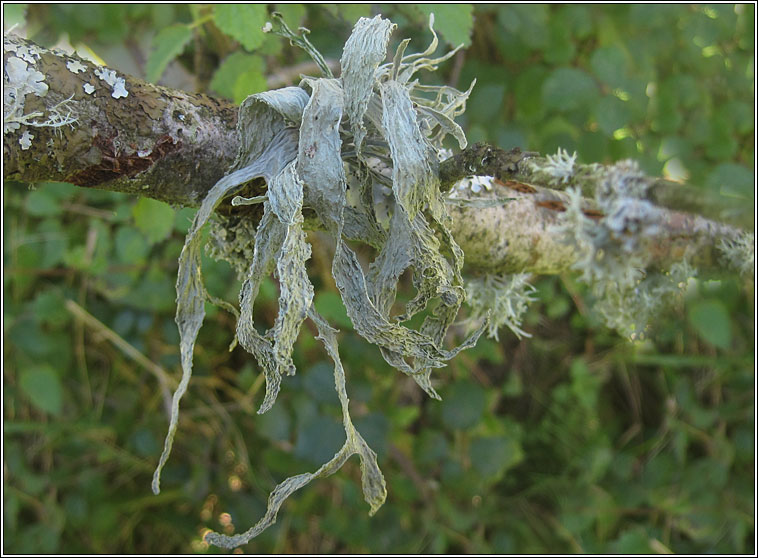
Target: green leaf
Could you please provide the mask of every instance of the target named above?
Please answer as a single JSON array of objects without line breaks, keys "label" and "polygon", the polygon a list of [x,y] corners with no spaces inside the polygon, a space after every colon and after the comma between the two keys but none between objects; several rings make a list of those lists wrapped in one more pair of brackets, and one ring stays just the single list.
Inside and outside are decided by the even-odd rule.
[{"label": "green leaf", "polygon": [[608,95],[600,99],[594,108],[595,118],[601,131],[608,136],[612,137],[615,131],[625,126],[629,123],[630,113],[625,102],[612,95]]},{"label": "green leaf", "polygon": [[251,69],[244,72],[238,76],[234,86],[232,99],[238,104],[242,103],[248,96],[257,93],[262,92],[267,90],[267,80],[260,70]]},{"label": "green leaf", "polygon": [[545,112],[545,107],[541,100],[539,93],[548,74],[547,70],[543,66],[535,65],[528,67],[517,76],[515,83],[514,90],[516,105],[518,109],[516,116],[517,120],[527,122],[540,122]]},{"label": "green leaf", "polygon": [[119,228],[115,237],[115,245],[116,253],[120,261],[127,264],[135,264],[144,263],[145,257],[149,251],[149,247],[144,236],[132,227],[125,226]]},{"label": "green leaf", "polygon": [[197,210],[196,208],[185,207],[177,211],[175,218],[175,230],[181,234],[186,235],[190,227]]},{"label": "green leaf", "polygon": [[463,381],[448,387],[442,403],[442,421],[448,428],[465,429],[475,426],[480,420],[484,411],[485,403],[485,393],[481,386],[468,381]]},{"label": "green leaf", "polygon": [[346,310],[339,295],[332,291],[322,291],[315,296],[314,305],[318,313],[320,314],[331,324],[348,329],[352,329],[353,325],[347,314]]},{"label": "green leaf", "polygon": [[707,299],[698,301],[691,305],[688,312],[689,321],[692,326],[702,338],[715,346],[726,350],[731,344],[732,337],[730,316],[724,304],[719,299]]},{"label": "green leaf", "polygon": [[324,361],[315,364],[303,373],[303,386],[315,401],[323,403],[327,403],[338,404],[339,402],[334,386],[333,366]]},{"label": "green leaf", "polygon": [[145,72],[147,81],[153,83],[157,82],[163,73],[168,63],[181,54],[185,47],[192,37],[192,31],[188,26],[181,24],[176,24],[164,28],[153,38],[152,48],[147,60]]},{"label": "green leaf", "polygon": [[70,234],[66,233],[61,225],[61,220],[55,217],[43,220],[36,229],[36,233],[41,241],[41,244],[36,245],[42,257],[39,266],[46,269],[53,268],[64,259],[66,251],[68,247],[68,241]]},{"label": "green leaf", "polygon": [[538,49],[544,47],[549,37],[548,20],[549,16],[547,4],[509,4],[499,9],[497,15],[498,22],[505,33],[519,39],[531,49]]},{"label": "green leaf", "polygon": [[[252,55],[241,51],[237,51],[226,58],[216,71],[210,84],[211,88],[219,94],[240,103],[244,96],[239,102],[236,98],[238,87],[242,88],[253,80],[253,84],[247,87],[250,91],[245,96],[265,89],[265,78],[263,74],[264,65],[262,58],[258,55]],[[256,82],[254,76],[259,76]],[[239,81],[243,84],[238,86]],[[261,82],[263,89],[260,90]]]},{"label": "green leaf", "polygon": [[627,555],[642,554],[651,554],[653,550],[649,542],[649,538],[643,526],[637,526],[623,532],[616,540],[611,543],[611,552],[615,554]]},{"label": "green leaf", "polygon": [[503,83],[485,83],[484,85],[475,88],[468,103],[466,115],[473,122],[489,124],[500,117],[504,97],[506,88]]},{"label": "green leaf", "polygon": [[371,17],[371,4],[339,4],[337,7],[337,11],[340,17],[353,25],[360,17]]},{"label": "green leaf", "polygon": [[[289,441],[291,436],[293,421],[287,409],[282,405],[274,405],[270,410],[263,414],[256,417],[257,431],[265,438],[274,442]],[[334,393],[333,382],[332,383],[332,393]]]},{"label": "green leaf", "polygon": [[60,326],[70,321],[70,315],[64,306],[64,299],[60,292],[56,289],[48,289],[39,293],[33,302],[34,318],[43,323],[47,323],[54,326]]},{"label": "green leaf", "polygon": [[63,391],[59,377],[49,365],[39,365],[21,371],[19,379],[19,384],[22,391],[29,399],[34,406],[45,412],[56,415],[61,414],[63,399]]},{"label": "green leaf", "polygon": [[292,453],[300,459],[320,465],[330,460],[340,448],[344,441],[345,435],[343,427],[332,418],[317,414],[310,420],[300,426],[297,433],[297,439]]},{"label": "green leaf", "polygon": [[23,26],[26,22],[26,13],[28,5],[27,3],[9,3],[7,4],[3,4],[3,9],[4,29],[8,29],[14,25]]},{"label": "green leaf", "polygon": [[470,4],[417,4],[416,8],[427,16],[433,12],[435,16],[435,20],[434,27],[451,46],[456,47],[460,45],[469,46],[471,43],[471,33],[473,25],[473,6]]},{"label": "green leaf", "polygon": [[705,185],[713,191],[721,192],[723,195],[740,198],[752,201],[755,195],[754,184],[754,175],[749,169],[742,165],[735,163],[722,163],[714,169],[705,181]]},{"label": "green leaf", "polygon": [[574,57],[576,48],[570,34],[570,30],[561,18],[552,17],[550,21],[549,28],[550,32],[548,40],[544,50],[544,57],[546,62],[552,65],[558,65],[569,64]]},{"label": "green leaf", "polygon": [[56,197],[44,189],[36,189],[28,194],[26,198],[25,205],[26,211],[31,215],[39,217],[44,216],[53,216],[61,213],[61,207]]},{"label": "green leaf", "polygon": [[598,88],[593,78],[582,70],[571,68],[558,68],[546,79],[542,87],[542,99],[548,108],[564,111],[571,111],[586,106],[591,106],[598,94]]},{"label": "green leaf", "polygon": [[605,83],[612,88],[622,87],[625,81],[625,77],[627,73],[627,60],[624,51],[618,46],[613,45],[599,48],[593,52],[590,62],[590,65],[595,76],[601,81]]},{"label": "green leaf", "polygon": [[303,4],[293,3],[277,3],[275,6],[275,11],[280,13],[287,24],[291,29],[296,29],[301,26],[306,15],[306,9]]},{"label": "green leaf", "polygon": [[524,455],[520,442],[508,436],[493,436],[474,439],[471,444],[470,451],[471,462],[474,468],[483,476],[490,479],[497,479],[506,471],[523,460]]},{"label": "green leaf", "polygon": [[149,243],[153,244],[166,238],[170,233],[173,227],[175,212],[169,205],[159,201],[147,198],[141,198],[134,206],[132,210],[136,226],[146,237]]},{"label": "green leaf", "polygon": [[38,184],[38,188],[45,191],[49,195],[61,201],[69,199],[77,195],[79,189],[72,184],[64,182],[43,182]]},{"label": "green leaf", "polygon": [[252,51],[259,47],[263,42],[265,35],[262,30],[268,18],[266,4],[220,4],[215,6],[214,17],[215,24],[221,31],[235,39],[248,51]]}]

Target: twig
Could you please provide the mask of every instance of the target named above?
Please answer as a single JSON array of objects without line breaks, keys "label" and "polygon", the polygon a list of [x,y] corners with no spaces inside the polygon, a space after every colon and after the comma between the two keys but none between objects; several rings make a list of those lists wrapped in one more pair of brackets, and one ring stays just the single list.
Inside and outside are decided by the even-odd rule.
[{"label": "twig", "polygon": [[72,300],[67,299],[65,303],[66,309],[77,318],[84,322],[87,326],[97,331],[105,338],[109,340],[127,356],[142,366],[157,378],[164,392],[164,400],[167,396],[170,402],[170,395],[166,389],[167,387],[176,388],[177,382],[160,366],[148,358],[133,346],[112,330]]},{"label": "twig", "polygon": [[[267,77],[267,88],[274,89],[289,85],[299,80],[301,74],[310,75],[316,75],[319,71],[319,67],[314,61],[308,61],[284,68],[273,74]],[[327,59],[325,64],[336,74],[340,68],[340,64],[338,60],[331,59]]]}]

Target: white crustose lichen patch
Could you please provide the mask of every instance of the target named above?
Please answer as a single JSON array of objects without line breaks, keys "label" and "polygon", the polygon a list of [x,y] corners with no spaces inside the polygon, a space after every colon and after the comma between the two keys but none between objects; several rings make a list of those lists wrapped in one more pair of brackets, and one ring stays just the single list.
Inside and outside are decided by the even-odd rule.
[{"label": "white crustose lichen patch", "polygon": [[83,86],[83,90],[88,94],[92,94],[95,90],[95,87],[89,83],[85,83]]},{"label": "white crustose lichen patch", "polygon": [[[6,38],[4,45],[4,49],[9,52],[14,52],[20,56],[10,56],[5,64],[3,100],[3,130],[4,134],[18,130],[22,125],[38,127],[58,127],[75,122],[76,118],[71,115],[70,104],[72,98],[66,99],[47,109],[47,115],[39,111],[24,113],[26,96],[32,93],[38,97],[45,97],[48,93],[49,88],[45,80],[45,75],[33,66],[40,57],[39,51],[35,48],[16,45]],[[29,149],[33,135],[26,130],[19,141],[24,150]]]},{"label": "white crustose lichen patch", "polygon": [[118,77],[115,71],[103,68],[99,68],[94,71],[95,75],[112,87],[112,97],[117,99],[128,96],[128,92],[125,87],[125,82],[124,78]]},{"label": "white crustose lichen patch", "polygon": [[28,47],[23,45],[12,45],[6,44],[5,50],[15,52],[18,57],[31,64],[35,64],[40,57],[40,52],[33,46]]},{"label": "white crustose lichen patch", "polygon": [[86,67],[77,60],[72,60],[67,63],[67,67],[72,73],[77,74],[86,70]]},{"label": "white crustose lichen patch", "polygon": [[24,132],[19,140],[19,144],[21,145],[22,150],[28,150],[31,146],[31,140],[35,137],[28,130],[24,131]]}]

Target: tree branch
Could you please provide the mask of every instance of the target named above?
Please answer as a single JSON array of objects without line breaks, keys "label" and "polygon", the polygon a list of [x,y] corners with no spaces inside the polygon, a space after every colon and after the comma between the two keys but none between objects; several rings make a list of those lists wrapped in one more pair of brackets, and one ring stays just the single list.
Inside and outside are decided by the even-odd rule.
[{"label": "tree branch", "polygon": [[[5,102],[4,115],[3,179],[33,183],[43,181],[64,181],[83,187],[138,194],[174,204],[196,206],[214,183],[224,175],[237,152],[238,144],[236,133],[237,107],[227,101],[153,85],[133,77],[99,67],[78,57],[46,50],[29,41],[13,36],[5,36],[4,41],[5,90],[17,96],[18,114],[8,113],[12,106]],[[21,124],[12,131],[14,121],[36,112],[41,114],[29,125]],[[68,124],[53,126],[57,114],[65,118]],[[46,93],[41,97],[31,90],[30,83]],[[121,77],[126,97],[117,87]],[[23,141],[24,133],[33,136],[28,143]],[[9,74],[9,66],[18,69]]]},{"label": "tree branch", "polygon": [[[439,174],[443,190],[449,190],[454,183],[470,175],[492,176],[504,182],[521,182],[523,192],[528,185],[554,189],[565,189],[569,187],[578,187],[584,196],[591,197],[595,195],[599,185],[607,176],[606,169],[600,165],[573,164],[572,172],[559,180],[545,169],[550,167],[551,161],[534,152],[523,152],[518,148],[505,150],[482,143],[477,143],[440,164]],[[663,208],[697,214],[705,218],[752,230],[754,226],[752,211],[746,210],[745,204],[702,188],[697,188],[660,178],[645,177],[640,185],[640,198]]]},{"label": "tree branch", "polygon": [[[48,51],[26,40],[11,36],[4,39],[6,105],[4,111],[4,179],[27,182],[66,181],[80,186],[137,194],[183,206],[197,206],[212,186],[226,173],[239,147],[236,132],[237,108],[229,102],[158,86],[95,65],[71,55]],[[464,251],[468,268],[478,271],[556,273],[568,270],[577,258],[573,251],[552,229],[564,207],[559,187],[579,186],[585,195],[591,195],[598,184],[588,178],[599,166],[582,165],[566,180],[559,180],[544,171],[549,161],[533,153],[501,149],[478,144],[441,163],[439,173],[443,189],[450,189],[459,179],[473,175],[491,175],[500,179],[494,195],[516,199],[502,204],[458,203],[450,206],[453,235]],[[668,210],[660,212],[661,226],[647,245],[654,253],[654,262],[664,268],[678,260],[689,246],[699,266],[714,267],[720,265],[717,242],[736,239],[741,231],[681,211],[695,211],[706,217],[723,217],[723,207],[683,186],[654,178],[645,191],[648,200]],[[588,202],[586,213],[593,216],[592,204]]]}]

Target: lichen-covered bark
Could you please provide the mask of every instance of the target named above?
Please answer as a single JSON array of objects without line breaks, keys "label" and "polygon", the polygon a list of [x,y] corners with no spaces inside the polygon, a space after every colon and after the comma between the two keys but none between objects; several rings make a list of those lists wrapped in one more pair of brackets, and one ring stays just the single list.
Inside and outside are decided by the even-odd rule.
[{"label": "lichen-covered bark", "polygon": [[[25,94],[24,114],[41,113],[33,121],[39,123],[49,118],[51,109],[61,104],[73,121],[60,127],[21,125],[4,135],[4,179],[24,182],[67,181],[81,186],[143,195],[176,205],[197,206],[233,163],[239,143],[236,131],[237,107],[228,102],[150,84],[127,75],[114,73],[116,79],[123,78],[123,92],[101,77],[107,70],[68,54],[48,51],[26,40],[11,36],[4,38],[5,86],[11,85],[7,67],[10,58],[23,59],[30,69],[41,73],[47,90],[45,95]],[[559,192],[533,185],[537,174],[527,163],[539,160],[534,153],[500,149],[478,144],[439,164],[440,189],[447,190],[459,179],[472,174],[499,176],[503,187],[496,196],[517,198],[501,205],[457,205],[449,208],[453,236],[464,252],[467,269],[475,271],[557,273],[570,269],[575,257],[570,247],[550,229],[563,208]],[[673,211],[664,213],[665,225],[652,247],[655,261],[666,267],[665,263],[679,260],[688,246],[695,247],[693,264],[708,268],[721,265],[718,243],[735,241],[739,231],[687,213]],[[688,210],[697,210],[699,198],[675,201],[685,188],[657,180],[646,196],[661,205],[684,204]],[[241,213],[260,215],[260,206],[232,207],[223,203],[224,213],[237,220]],[[552,188],[564,188],[581,179],[579,172],[568,181],[553,181]],[[345,235],[359,239],[359,230],[345,229]],[[585,213],[592,217],[594,211],[589,203]],[[306,219],[306,226],[317,221]]]},{"label": "lichen-covered bark", "polygon": [[[42,113],[35,121],[41,123],[48,119],[54,106],[67,114],[72,123],[57,127],[23,125],[4,134],[4,178],[31,183],[43,181],[65,181],[80,186],[138,194],[180,205],[198,205],[212,185],[224,175],[237,152],[238,143],[235,131],[238,108],[228,102],[153,85],[127,75],[116,73],[113,78],[124,80],[120,89],[109,83],[107,71],[77,57],[46,50],[24,39],[8,35],[4,40],[4,64],[21,53],[29,67],[41,73],[48,90],[44,96],[26,94],[24,101],[24,113]],[[24,149],[24,133],[33,136]],[[14,87],[6,72],[5,88]]]},{"label": "lichen-covered bark", "polygon": [[[477,143],[443,162],[439,171],[442,188],[447,190],[457,181],[471,175],[492,176],[501,180],[564,190],[570,187],[578,187],[584,196],[592,197],[601,181],[606,177],[603,165],[584,165],[571,163],[571,172],[559,177],[549,172],[552,164],[551,158],[539,157],[538,153],[524,152],[517,148],[505,150],[482,143]],[[703,217],[749,229],[754,228],[752,211],[746,210],[744,204],[710,191],[659,178],[645,177],[643,191],[639,192],[639,198],[649,201],[659,207],[698,214]]]},{"label": "lichen-covered bark", "polygon": [[[562,195],[546,190],[526,190],[524,185],[517,182],[495,183],[489,193],[478,195],[471,193],[465,195],[478,201],[485,199],[513,198],[505,203],[484,207],[455,204],[447,209],[452,218],[451,231],[465,254],[466,267],[471,270],[496,274],[529,272],[540,274],[555,274],[569,271],[578,258],[573,249],[555,229],[560,215],[566,210]],[[660,209],[658,223],[660,227],[644,246],[646,253],[651,256],[651,265],[666,270],[671,263],[686,258],[694,267],[707,268],[723,265],[717,239],[736,241],[741,233],[736,229],[691,214]],[[593,209],[586,209],[585,214],[591,218],[599,217]]]}]

